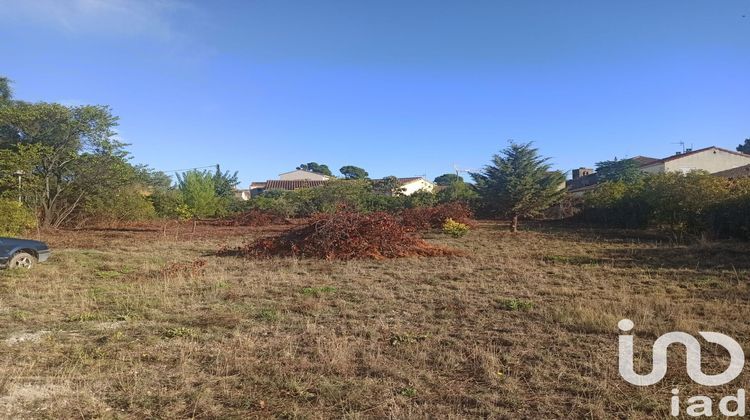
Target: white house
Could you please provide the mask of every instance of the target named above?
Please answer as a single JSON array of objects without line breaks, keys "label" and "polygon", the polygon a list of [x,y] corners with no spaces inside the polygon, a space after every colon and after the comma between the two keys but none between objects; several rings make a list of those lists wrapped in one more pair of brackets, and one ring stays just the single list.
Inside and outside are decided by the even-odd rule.
[{"label": "white house", "polygon": [[641,166],[641,170],[647,173],[680,172],[686,173],[695,170],[702,170],[711,173],[715,173],[732,169],[750,164],[750,155],[742,153],[711,146],[703,149],[681,153]]},{"label": "white house", "polygon": [[398,178],[399,186],[400,190],[403,195],[409,196],[419,191],[433,192],[435,188],[435,184],[429,181],[422,177],[411,177],[407,178]]},{"label": "white house", "polygon": [[279,174],[279,180],[288,181],[306,180],[319,181],[326,181],[331,179],[332,177],[308,171],[302,170],[295,170],[285,173]]},{"label": "white house", "polygon": [[248,201],[251,197],[251,191],[248,189],[235,189],[234,192],[235,197],[243,201]]},{"label": "white house", "polygon": [[[743,175],[741,168],[750,165],[750,155],[712,146],[703,149],[686,151],[661,159],[639,156],[629,159],[636,163],[641,171],[651,174],[669,172],[680,172],[685,173],[696,170],[701,170],[718,176],[735,177]],[[587,192],[596,188],[599,182],[598,175],[589,168],[573,169],[572,179],[566,182],[568,192],[573,196],[582,196]]]}]

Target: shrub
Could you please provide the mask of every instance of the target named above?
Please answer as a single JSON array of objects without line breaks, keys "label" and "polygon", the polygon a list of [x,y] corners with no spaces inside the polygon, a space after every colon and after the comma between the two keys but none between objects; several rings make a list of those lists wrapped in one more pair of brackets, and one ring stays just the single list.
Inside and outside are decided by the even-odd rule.
[{"label": "shrub", "polygon": [[313,216],[310,222],[304,226],[289,231],[281,236],[261,238],[238,249],[220,251],[220,254],[238,255],[252,257],[293,256],[345,260],[370,258],[377,259],[416,256],[454,255],[455,251],[433,246],[418,237],[409,229],[403,226],[395,216],[383,212],[363,213],[340,207],[336,212],[328,214],[322,213]]},{"label": "shrub", "polygon": [[254,209],[253,209],[230,216],[211,223],[215,225],[230,226],[249,226],[254,227],[267,226],[275,224],[283,224],[287,223],[286,218],[282,215],[269,211]]},{"label": "shrub", "polygon": [[100,196],[94,197],[86,202],[82,216],[83,220],[90,219],[101,221],[135,221],[152,219],[156,217],[156,211],[152,201],[136,188],[125,188],[118,191],[112,191],[108,196]]},{"label": "shrub", "polygon": [[686,174],[673,172],[649,175],[632,182],[616,181],[604,183],[586,195],[584,202],[585,207],[581,217],[586,221],[617,227],[634,228],[655,228],[671,233],[678,240],[687,235],[701,235],[706,234],[718,237],[736,237],[749,239],[750,233],[750,179],[731,180],[714,176],[702,171],[694,171]]},{"label": "shrub", "polygon": [[448,234],[454,237],[461,237],[465,235],[470,230],[469,226],[463,223],[457,222],[450,218],[445,220],[442,228],[444,233]]},{"label": "shrub", "polygon": [[174,189],[158,189],[149,196],[149,198],[152,204],[158,217],[167,218],[177,218],[185,215],[181,208],[182,207],[184,209],[188,207],[184,204],[182,193],[178,190]]},{"label": "shrub", "polygon": [[36,227],[36,219],[31,211],[20,203],[14,200],[0,199],[0,236],[17,236],[22,234],[27,230]]},{"label": "shrub", "polygon": [[437,194],[437,199],[439,203],[462,202],[468,204],[474,203],[479,197],[477,193],[471,185],[462,181],[454,181],[440,189],[440,190]]},{"label": "shrub", "polygon": [[410,208],[421,207],[431,207],[437,205],[437,198],[435,194],[431,192],[421,190],[416,192],[409,196],[406,196],[403,201],[405,206]]},{"label": "shrub", "polygon": [[452,219],[457,222],[469,225],[471,225],[471,220],[473,215],[471,210],[466,204],[455,202],[429,207],[423,207],[407,209],[403,210],[400,215],[404,226],[420,231],[442,228],[447,219]]}]

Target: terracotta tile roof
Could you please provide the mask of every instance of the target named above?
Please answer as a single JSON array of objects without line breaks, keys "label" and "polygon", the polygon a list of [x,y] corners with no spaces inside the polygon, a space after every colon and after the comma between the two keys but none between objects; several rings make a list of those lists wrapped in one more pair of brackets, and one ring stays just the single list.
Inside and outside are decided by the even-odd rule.
[{"label": "terracotta tile roof", "polygon": [[328,180],[266,180],[264,190],[294,190],[304,188],[316,187],[325,184]]}]

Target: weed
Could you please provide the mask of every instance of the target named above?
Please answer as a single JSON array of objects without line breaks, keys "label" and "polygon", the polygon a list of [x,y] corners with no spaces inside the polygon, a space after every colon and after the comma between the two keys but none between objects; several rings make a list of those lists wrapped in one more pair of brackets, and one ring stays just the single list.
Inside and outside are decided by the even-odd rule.
[{"label": "weed", "polygon": [[336,292],[337,288],[330,286],[323,286],[321,287],[306,287],[302,289],[302,294],[306,296],[310,296],[319,297],[324,294]]},{"label": "weed", "polygon": [[186,327],[173,327],[165,330],[163,334],[164,338],[190,338],[198,336],[194,329]]},{"label": "weed", "polygon": [[400,395],[410,398],[413,398],[417,396],[417,392],[416,388],[412,387],[403,387],[399,392]]},{"label": "weed", "polygon": [[280,317],[278,313],[275,309],[269,308],[265,308],[258,311],[257,316],[258,319],[269,322],[273,322],[278,321]]},{"label": "weed", "polygon": [[511,311],[528,311],[533,310],[534,306],[533,302],[525,300],[513,298],[511,299],[504,299],[499,301],[500,307],[503,309]]}]

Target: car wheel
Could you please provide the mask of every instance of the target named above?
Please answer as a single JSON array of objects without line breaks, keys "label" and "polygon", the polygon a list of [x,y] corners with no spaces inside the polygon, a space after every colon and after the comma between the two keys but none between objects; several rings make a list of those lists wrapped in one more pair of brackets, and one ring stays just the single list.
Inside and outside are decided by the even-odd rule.
[{"label": "car wheel", "polygon": [[19,252],[14,255],[9,262],[8,267],[11,269],[30,269],[36,264],[37,260],[34,256],[28,253],[24,252]]}]

